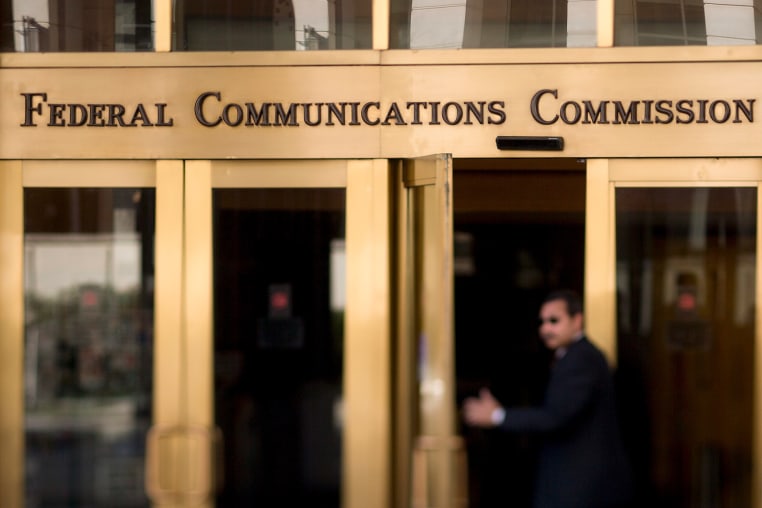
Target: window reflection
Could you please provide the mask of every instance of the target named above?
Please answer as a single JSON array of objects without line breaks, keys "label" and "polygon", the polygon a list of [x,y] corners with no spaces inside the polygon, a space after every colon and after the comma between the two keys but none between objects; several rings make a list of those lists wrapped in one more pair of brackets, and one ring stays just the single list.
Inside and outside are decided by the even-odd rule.
[{"label": "window reflection", "polygon": [[366,49],[371,47],[371,0],[266,0],[255,2],[240,0],[221,2],[214,0],[178,0],[175,5],[175,49],[192,51],[241,50],[311,50],[334,49]]},{"label": "window reflection", "polygon": [[153,223],[155,196],[153,189],[26,189],[25,196],[24,256],[25,304],[25,457],[26,507],[68,506],[146,508],[150,505],[144,491],[145,437],[151,422],[153,301]]},{"label": "window reflection", "polygon": [[762,32],[758,13],[752,4],[709,3],[702,0],[616,0],[616,14],[615,41],[617,45],[743,45],[756,44],[761,40]]},{"label": "window reflection", "polygon": [[392,0],[390,35],[390,46],[396,48],[426,49],[441,48],[480,48],[596,46],[595,0],[516,0],[509,2],[493,0],[457,0],[453,2],[445,2],[441,0]]},{"label": "window reflection", "polygon": [[638,483],[636,506],[687,508],[710,506],[718,508],[748,508],[752,506],[753,428],[754,390],[757,193],[756,188],[619,188],[616,192],[618,375],[620,394],[623,429]]},{"label": "window reflection", "polygon": [[63,52],[142,51],[152,50],[152,0],[0,0],[0,38],[1,50],[7,52]]}]

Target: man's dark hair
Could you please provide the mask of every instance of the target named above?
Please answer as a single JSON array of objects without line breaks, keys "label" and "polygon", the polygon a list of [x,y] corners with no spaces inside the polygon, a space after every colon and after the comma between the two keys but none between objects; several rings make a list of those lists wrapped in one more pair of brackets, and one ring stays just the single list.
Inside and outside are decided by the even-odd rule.
[{"label": "man's dark hair", "polygon": [[542,303],[545,304],[554,301],[563,301],[566,303],[568,314],[571,316],[582,313],[583,309],[581,297],[579,295],[576,291],[565,289],[555,290],[548,294]]}]

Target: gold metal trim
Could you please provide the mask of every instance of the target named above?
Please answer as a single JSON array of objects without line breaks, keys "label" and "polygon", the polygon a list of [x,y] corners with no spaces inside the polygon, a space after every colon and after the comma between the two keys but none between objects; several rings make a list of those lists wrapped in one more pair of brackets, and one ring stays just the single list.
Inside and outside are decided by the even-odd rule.
[{"label": "gold metal trim", "polygon": [[372,0],[372,48],[375,50],[384,50],[389,48],[390,20],[390,0]]},{"label": "gold metal trim", "polygon": [[391,308],[389,231],[390,227],[389,198],[390,184],[388,162],[384,160],[350,161],[347,166],[346,255],[347,302],[345,313],[344,379],[343,386],[345,405],[344,442],[343,451],[342,506],[349,508],[385,508],[392,506],[390,449],[392,445],[391,416]]},{"label": "gold metal trim", "polygon": [[600,347],[611,364],[615,363],[617,354],[616,323],[615,226],[613,222],[613,187],[609,180],[609,161],[605,159],[592,159],[587,162],[585,237],[585,287],[584,291],[585,309],[585,326],[590,339]]},{"label": "gold metal trim", "polygon": [[180,494],[175,484],[178,473],[178,466],[176,462],[177,452],[177,444],[168,440],[174,439],[179,433],[174,426],[164,427],[153,425],[146,436],[146,448],[145,487],[149,499],[156,504],[165,504],[170,501],[174,501]]},{"label": "gold metal trim", "polygon": [[174,428],[182,424],[183,402],[180,396],[183,381],[181,375],[183,367],[182,305],[183,283],[183,161],[155,161],[156,185],[155,284],[155,294],[153,415],[152,430],[146,437],[146,491],[153,501],[164,501],[168,493],[160,487],[177,475],[178,450],[159,447],[154,438],[156,429]]},{"label": "gold metal trim", "polygon": [[410,164],[404,166],[402,176],[405,187],[411,187],[432,185],[436,185],[437,181],[437,175],[436,166],[432,165]]},{"label": "gold metal trim", "polygon": [[186,398],[188,425],[213,426],[213,380],[212,376],[213,362],[213,317],[212,212],[212,165],[210,161],[185,161],[185,216],[183,225],[185,240],[185,266],[183,272],[184,287],[183,324],[187,362],[183,376],[183,384],[187,392],[182,395]]},{"label": "gold metal trim", "polygon": [[154,18],[154,50],[157,52],[167,52],[171,51],[172,36],[173,4],[173,0],[153,0]]},{"label": "gold metal trim", "polygon": [[593,63],[754,62],[762,60],[762,45],[741,46],[691,46],[643,47],[551,48],[504,48],[441,50],[338,50],[310,52],[294,51],[176,52],[132,53],[0,53],[0,68],[59,68],[82,67],[92,68],[213,67],[284,67],[350,65],[443,65],[451,64],[482,65],[578,64]]},{"label": "gold metal trim", "polygon": [[220,470],[222,464],[221,449],[221,433],[219,429],[196,426],[175,425],[177,426],[154,426],[148,431],[146,451],[146,489],[151,500],[158,505],[165,506],[170,503],[174,503],[178,506],[197,506],[207,503],[213,503],[212,497],[217,489],[220,479],[214,469]]},{"label": "gold metal trim", "polygon": [[409,339],[415,335],[413,309],[413,271],[408,260],[412,258],[413,250],[412,239],[409,233],[411,212],[404,182],[404,161],[396,161],[392,168],[394,187],[393,201],[394,205],[395,247],[395,262],[396,328],[394,369],[395,375],[393,382],[395,390],[394,419],[395,424],[393,465],[394,475],[394,506],[401,507],[408,506],[412,493],[412,467],[410,452],[414,447],[417,417],[416,403],[418,386],[416,382],[416,342]]},{"label": "gold metal trim", "polygon": [[178,395],[181,389],[182,336],[183,250],[183,161],[156,161],[156,191],[155,278],[155,316],[154,365],[154,384],[153,425],[163,427],[181,424],[182,403]]},{"label": "gold metal trim", "polygon": [[596,0],[597,28],[597,46],[600,48],[609,48],[614,46],[615,14],[615,0]]},{"label": "gold metal trim", "polygon": [[347,161],[323,160],[310,161],[306,165],[304,161],[272,160],[268,161],[215,161],[213,165],[212,182],[213,188],[245,188],[249,187],[268,188],[342,188],[347,186]]},{"label": "gold metal trim", "polygon": [[22,166],[20,161],[0,161],[0,303],[0,379],[0,398],[3,402],[0,414],[0,488],[4,505],[23,508],[24,478],[24,462],[23,340],[24,329],[23,246],[23,205]]},{"label": "gold metal trim", "polygon": [[141,68],[168,67],[256,67],[260,66],[277,67],[326,65],[379,65],[381,52],[368,49],[364,50],[296,51],[243,51],[221,52],[206,51],[194,52],[185,51],[96,53],[0,53],[0,68],[67,68],[71,67],[114,68],[137,67]]},{"label": "gold metal trim", "polygon": [[412,466],[414,479],[412,503],[412,508],[430,508],[433,495],[431,486],[427,481],[430,476],[432,467],[441,456],[445,454],[453,469],[452,476],[454,487],[450,494],[452,497],[446,501],[448,508],[467,508],[469,504],[468,486],[468,465],[465,442],[461,436],[453,435],[444,437],[434,436],[418,436],[413,454]]},{"label": "gold metal trim", "polygon": [[756,185],[757,181],[762,180],[762,160],[751,158],[718,158],[714,159],[702,158],[670,158],[668,159],[611,159],[610,180],[618,186],[635,185],[658,186],[670,186],[676,184],[683,186],[710,184],[714,186],[721,185],[743,186]]},{"label": "gold metal trim", "polygon": [[144,161],[114,160],[110,161],[94,160],[68,160],[32,161],[28,160],[23,162],[23,187],[114,187],[154,187],[156,183],[156,170],[154,161]]}]

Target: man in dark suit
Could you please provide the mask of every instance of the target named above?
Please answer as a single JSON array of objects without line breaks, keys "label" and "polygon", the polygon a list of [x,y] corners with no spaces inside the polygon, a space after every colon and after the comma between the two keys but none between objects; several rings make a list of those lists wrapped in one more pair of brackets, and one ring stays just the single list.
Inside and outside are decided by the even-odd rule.
[{"label": "man in dark suit", "polygon": [[539,334],[546,346],[555,352],[555,360],[542,406],[530,408],[503,408],[486,388],[481,390],[479,396],[467,399],[463,407],[464,421],[473,426],[498,428],[509,432],[527,432],[541,434],[542,442],[534,490],[534,508],[621,508],[629,506],[631,487],[629,466],[619,434],[612,377],[605,357],[584,335],[581,299],[573,291],[558,291],[548,295],[540,309]]}]

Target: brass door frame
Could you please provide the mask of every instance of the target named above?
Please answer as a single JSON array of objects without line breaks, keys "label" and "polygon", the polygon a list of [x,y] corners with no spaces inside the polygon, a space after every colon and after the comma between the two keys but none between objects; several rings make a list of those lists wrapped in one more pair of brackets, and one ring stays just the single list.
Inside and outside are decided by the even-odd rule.
[{"label": "brass door frame", "polygon": [[0,490],[12,506],[23,506],[23,457],[24,451],[23,416],[23,338],[24,330],[23,307],[23,206],[22,165],[20,161],[0,162],[0,299],[3,303],[0,307],[0,398],[3,402],[3,409],[0,413],[0,453],[4,458],[0,463]]},{"label": "brass door frame", "polygon": [[345,314],[343,404],[344,426],[342,449],[342,506],[349,508],[389,508],[390,504],[391,467],[390,319],[389,194],[389,169],[387,160],[227,161],[194,160],[185,162],[185,256],[188,268],[184,278],[185,329],[187,334],[186,363],[183,385],[187,399],[187,425],[211,429],[214,425],[213,381],[213,325],[212,190],[218,188],[346,188],[346,302]]},{"label": "brass door frame", "polygon": [[0,398],[4,402],[0,414],[0,454],[5,458],[0,463],[0,490],[9,506],[22,507],[24,503],[24,410],[23,364],[24,348],[23,189],[37,187],[88,187],[93,188],[150,187],[156,189],[156,246],[155,315],[153,425],[164,425],[175,421],[180,412],[177,403],[180,340],[179,301],[180,265],[177,261],[181,248],[179,232],[181,223],[182,165],[176,161],[5,161],[0,163],[0,299],[3,303],[0,307]]},{"label": "brass door frame", "polygon": [[617,187],[752,187],[757,189],[757,220],[755,302],[755,332],[753,436],[752,506],[759,506],[762,501],[762,374],[762,312],[762,239],[759,231],[762,226],[762,159],[590,159],[587,163],[585,286],[586,327],[591,337],[603,350],[612,363],[616,357],[616,238],[615,195]]},{"label": "brass door frame", "polygon": [[[465,455],[462,440],[457,434],[457,410],[455,406],[454,302],[452,174],[452,156],[445,154],[399,161],[395,169],[396,255],[397,332],[395,362],[395,413],[394,506],[439,506],[446,507],[463,506],[466,502]],[[421,340],[425,341],[425,353],[418,352]]]}]

